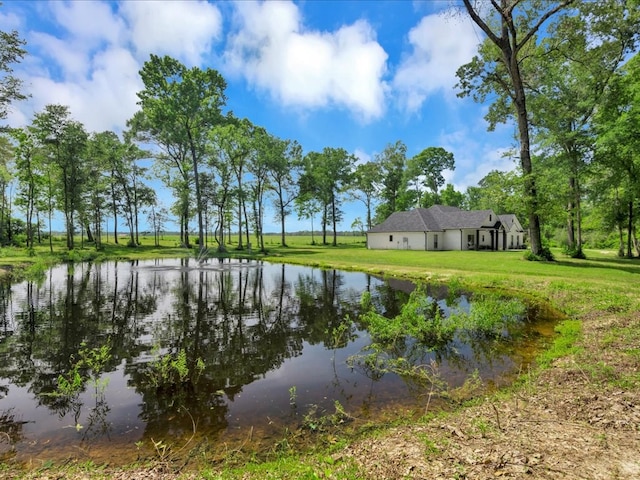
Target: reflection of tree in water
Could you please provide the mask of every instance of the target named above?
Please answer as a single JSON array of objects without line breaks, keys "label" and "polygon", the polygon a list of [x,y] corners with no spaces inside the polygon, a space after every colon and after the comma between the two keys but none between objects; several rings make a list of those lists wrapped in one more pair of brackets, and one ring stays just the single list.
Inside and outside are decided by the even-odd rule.
[{"label": "reflection of tree in water", "polygon": [[[462,383],[470,375],[487,373],[494,377],[494,367],[501,371],[510,366],[510,359],[517,347],[518,341],[526,338],[526,322],[513,319],[505,322],[503,329],[497,333],[479,329],[469,329],[458,326],[450,336],[437,335],[414,338],[409,335],[400,335],[392,341],[385,340],[371,345],[361,353],[350,358],[349,363],[369,378],[378,379],[388,372],[393,372],[402,376],[410,389],[417,391],[424,387],[424,381],[438,380],[431,372],[437,372],[451,381],[451,386]],[[426,286],[423,297],[417,299],[419,307],[411,310],[411,315],[421,315],[429,322],[434,319],[443,319],[452,313],[467,312],[474,300],[470,300],[468,294],[450,291],[445,287],[434,287]],[[412,291],[410,287],[390,282],[375,289],[376,297],[372,294],[371,303],[376,311],[385,312],[385,317],[391,319],[397,317],[402,319],[404,303],[396,302],[401,295],[400,290],[407,292]],[[394,316],[389,315],[393,310],[399,312]]]},{"label": "reflection of tree in water", "polygon": [[[305,339],[311,344],[323,343],[330,349],[334,348],[335,341],[331,336],[340,329],[345,319],[349,318],[353,319],[357,310],[357,301],[347,301],[345,293],[345,285],[344,276],[340,271],[320,269],[322,270],[313,270],[308,274],[300,274],[297,279],[295,290],[296,296],[299,303],[298,318],[299,328],[304,331]],[[353,327],[349,325],[349,330],[344,338],[349,338],[353,331]]]},{"label": "reflection of tree in water", "polygon": [[29,423],[22,420],[18,420],[12,409],[5,411],[0,411],[0,461],[5,461],[15,454],[14,445],[16,445],[23,437],[22,429],[24,424]]},{"label": "reflection of tree in water", "polygon": [[2,352],[3,360],[1,370],[2,376],[9,378],[13,384],[21,386],[29,384],[29,389],[41,404],[63,416],[71,412],[78,412],[81,407],[68,397],[55,395],[58,377],[68,371],[83,344],[89,349],[98,348],[109,339],[112,345],[111,356],[104,368],[104,372],[115,370],[123,358],[135,353],[135,338],[130,327],[136,323],[134,318],[147,315],[155,309],[155,298],[139,291],[137,272],[130,270],[124,279],[120,278],[117,262],[104,265],[87,263],[74,266],[59,267],[51,270],[41,285],[24,281],[25,296],[17,300],[15,305],[17,328],[17,333]]},{"label": "reflection of tree in water", "polygon": [[[215,431],[226,427],[227,408],[224,396],[231,399],[247,385],[271,370],[276,369],[288,358],[299,354],[302,348],[302,335],[294,326],[291,293],[284,275],[276,278],[271,291],[266,290],[263,270],[249,264],[242,264],[219,271],[183,268],[172,292],[172,313],[167,312],[154,328],[154,339],[160,353],[173,354],[185,350],[189,372],[194,371],[199,359],[204,363],[204,369],[196,378],[192,378],[169,391],[157,388],[148,381],[147,365],[133,364],[127,366],[127,372],[131,377],[131,382],[144,397],[143,416],[153,434],[176,434],[175,428],[182,430],[191,429],[191,418],[195,419],[200,427]],[[175,424],[168,426],[168,417],[181,417],[180,427]]]}]

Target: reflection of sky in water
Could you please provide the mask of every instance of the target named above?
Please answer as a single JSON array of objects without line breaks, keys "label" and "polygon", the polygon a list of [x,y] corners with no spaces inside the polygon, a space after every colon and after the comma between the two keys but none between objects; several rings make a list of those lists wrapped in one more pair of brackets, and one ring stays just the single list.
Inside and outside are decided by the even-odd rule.
[{"label": "reflection of sky in water", "polygon": [[[308,294],[321,296],[320,286],[327,282],[336,296],[331,305],[316,301],[342,315],[344,308],[356,308],[363,291],[370,288],[373,295],[379,295],[386,288],[381,280],[356,272],[335,272],[294,265],[275,265],[233,261],[197,263],[191,258],[186,265],[177,260],[160,260],[77,265],[71,270],[64,266],[53,267],[41,286],[33,287],[32,304],[45,317],[52,301],[60,308],[66,295],[69,273],[74,280],[73,294],[79,297],[82,289],[94,290],[103,296],[99,307],[89,302],[80,311],[92,317],[67,319],[72,323],[86,321],[82,328],[104,338],[126,328],[134,335],[131,341],[135,351],[119,352],[123,361],[116,369],[103,375],[101,380],[108,380],[103,397],[97,397],[90,381],[79,399],[84,404],[77,422],[84,428],[75,430],[76,420],[71,412],[61,418],[44,405],[39,405],[31,384],[19,388],[0,371],[0,385],[8,385],[8,394],[0,402],[0,412],[12,412],[19,421],[27,422],[22,427],[23,440],[16,447],[24,456],[52,454],[53,448],[107,442],[131,449],[134,443],[152,434],[142,419],[143,403],[154,389],[138,392],[136,383],[145,377],[139,372],[135,378],[131,372],[155,357],[152,348],[160,341],[178,343],[165,345],[161,352],[179,349],[182,336],[192,333],[193,324],[184,332],[175,329],[182,301],[194,302],[203,294],[207,311],[202,321],[215,330],[222,328],[213,312],[221,301],[218,296],[224,289],[236,302],[255,293],[256,274],[263,268],[258,298],[268,306],[283,296],[282,310],[290,312],[303,307],[294,295],[296,288],[309,288]],[[197,403],[190,407],[200,424],[218,430],[211,435],[224,441],[221,432],[270,425],[284,425],[297,415],[297,421],[313,404],[331,414],[336,399],[354,416],[365,415],[400,401],[411,407],[425,398],[414,398],[415,390],[397,375],[386,374],[381,381],[373,381],[359,368],[352,369],[347,364],[348,357],[362,352],[371,342],[366,332],[356,332],[355,338],[344,347],[333,350],[326,348],[328,338],[320,339],[317,330],[324,331],[324,327],[304,325],[316,320],[312,317],[288,316],[285,334],[292,336],[308,328],[315,329],[315,339],[300,338],[301,352],[287,353],[273,365],[252,376],[254,380],[221,397],[221,405],[214,403],[210,409]],[[478,368],[483,379],[492,379],[516,367],[518,361],[502,355],[489,359],[466,344],[454,340],[443,355],[424,351],[418,360],[427,366],[434,359],[438,360],[440,374],[453,385],[461,385],[468,374]],[[27,282],[13,285],[4,303],[5,334],[0,346],[23,356],[30,346],[12,344],[19,339],[30,338],[25,320]],[[153,307],[142,313],[133,313],[123,328],[114,317],[124,315],[128,299],[146,297],[154,297]],[[272,318],[261,318],[253,311],[242,314],[242,330],[260,333],[261,322],[275,322]],[[50,318],[39,318],[34,342],[59,327]],[[98,399],[103,399],[108,408],[93,424],[90,417]],[[43,357],[44,346],[39,344],[40,352],[35,369],[42,372],[52,368]],[[203,421],[209,410],[215,419],[214,409],[226,419],[226,425]],[[207,343],[202,344],[203,361],[216,361],[218,351],[207,351]],[[391,283],[406,295],[412,288],[409,282],[397,280]],[[468,297],[456,298],[456,308],[469,309]],[[191,303],[186,311],[191,323],[197,309]],[[183,298],[178,285],[190,285],[190,294]],[[221,332],[205,332],[209,341],[217,340]],[[295,408],[290,403],[290,390],[295,387]],[[449,309],[442,298],[437,303],[446,313]],[[173,420],[166,418],[153,428],[158,428]],[[218,395],[205,389],[197,395]],[[239,320],[230,322],[237,329]],[[209,368],[216,371],[216,363]]]}]

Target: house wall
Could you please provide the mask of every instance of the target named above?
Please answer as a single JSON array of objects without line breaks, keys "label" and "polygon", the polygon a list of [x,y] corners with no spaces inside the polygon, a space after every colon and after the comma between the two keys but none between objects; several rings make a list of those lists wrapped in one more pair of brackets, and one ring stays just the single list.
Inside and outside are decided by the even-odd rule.
[{"label": "house wall", "polygon": [[507,232],[507,249],[517,249],[522,247],[524,240],[524,233],[518,231],[515,225]]},{"label": "house wall", "polygon": [[444,238],[442,250],[460,250],[462,245],[461,241],[460,230],[448,230],[442,233]]},{"label": "house wall", "polygon": [[[367,248],[372,249],[415,250],[465,250],[481,248],[491,249],[491,235],[490,230],[480,230],[476,237],[476,229],[464,229],[462,230],[449,230],[442,232],[410,232],[375,233],[367,233]],[[507,234],[507,249],[515,249],[523,246],[523,232],[518,232],[516,228],[512,228]],[[503,231],[497,231],[498,239],[497,250],[503,250]],[[473,246],[469,249],[468,238],[470,234],[473,239]],[[435,241],[436,234],[439,238],[436,248]],[[425,249],[425,238],[428,244]],[[513,243],[510,242],[513,235]]]},{"label": "house wall", "polygon": [[367,238],[367,247],[370,249],[383,249],[406,250],[425,250],[425,232],[389,232],[387,233],[368,233]]}]

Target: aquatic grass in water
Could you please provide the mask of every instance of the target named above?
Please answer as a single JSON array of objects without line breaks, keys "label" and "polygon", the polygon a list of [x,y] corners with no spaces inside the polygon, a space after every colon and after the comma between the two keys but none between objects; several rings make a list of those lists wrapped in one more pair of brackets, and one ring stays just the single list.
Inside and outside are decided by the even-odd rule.
[{"label": "aquatic grass in water", "polygon": [[456,330],[456,325],[447,318],[436,301],[426,294],[424,287],[420,286],[411,293],[407,302],[402,306],[400,314],[393,319],[389,319],[376,312],[371,303],[369,291],[364,293],[361,300],[361,306],[364,311],[361,319],[366,325],[371,336],[378,342],[389,344],[408,337],[412,337],[427,345],[434,346],[446,344],[452,340]]},{"label": "aquatic grass in water", "polygon": [[385,344],[392,344],[397,341],[411,337],[426,346],[433,348],[441,347],[452,341],[457,333],[475,337],[496,338],[505,334],[505,329],[516,322],[521,321],[526,312],[526,306],[523,301],[513,298],[507,298],[493,294],[475,295],[468,311],[458,306],[453,306],[447,316],[437,301],[427,295],[424,286],[419,286],[410,295],[409,299],[402,307],[400,314],[390,319],[376,312],[371,302],[370,293],[366,292],[362,295],[361,306],[364,312],[361,317],[373,338],[378,342]]},{"label": "aquatic grass in water", "polygon": [[520,299],[508,298],[493,294],[475,295],[467,310],[452,301],[447,302],[449,310],[448,315],[436,300],[427,295],[425,286],[419,285],[411,294],[398,315],[393,318],[387,318],[375,311],[369,291],[362,294],[361,301],[362,314],[360,320],[364,323],[374,342],[363,353],[351,356],[348,361],[352,368],[357,367],[364,371],[371,378],[379,377],[391,371],[405,378],[410,378],[419,383],[430,382],[434,387],[433,363],[427,368],[418,361],[426,350],[441,353],[457,350],[455,340],[474,343],[474,340],[496,340],[509,338],[515,324],[522,321],[527,310],[526,305]]},{"label": "aquatic grass in water", "polygon": [[474,296],[468,312],[465,312],[459,309],[449,317],[456,326],[467,334],[473,336],[481,336],[487,338],[496,338],[502,336],[510,325],[520,321],[526,313],[526,306],[520,299],[514,298],[507,298],[493,294],[485,294],[478,296]]}]

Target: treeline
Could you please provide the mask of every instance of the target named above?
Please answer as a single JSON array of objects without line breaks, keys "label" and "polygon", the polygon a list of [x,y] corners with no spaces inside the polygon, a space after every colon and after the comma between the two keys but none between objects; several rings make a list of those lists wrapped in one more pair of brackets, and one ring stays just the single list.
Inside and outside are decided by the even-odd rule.
[{"label": "treeline", "polygon": [[[362,233],[395,211],[436,204],[516,213],[528,228],[537,254],[542,242],[561,241],[571,255],[582,256],[583,245],[617,246],[621,255],[640,254],[636,231],[640,194],[640,57],[635,53],[640,32],[640,11],[632,1],[586,2],[526,2],[502,0],[480,14],[465,0],[465,7],[487,36],[472,61],[458,69],[458,92],[483,102],[492,100],[486,117],[492,130],[498,123],[513,121],[518,126],[517,145],[511,154],[519,167],[509,172],[493,171],[464,193],[445,183],[443,172],[456,168],[453,154],[434,145],[409,158],[403,141],[387,144],[370,162],[362,163],[343,148],[327,147],[321,151],[305,153],[297,140],[279,138],[249,119],[236,118],[226,107],[226,81],[215,69],[188,68],[173,58],[152,55],[139,72],[144,86],[138,94],[140,108],[120,135],[113,132],[90,132],[72,118],[67,105],[48,105],[24,128],[5,130],[0,138],[0,244],[43,242],[57,212],[64,217],[67,248],[74,249],[74,238],[81,232],[100,249],[107,222],[118,242],[118,225],[125,222],[129,246],[138,245],[141,219],[158,235],[170,220],[180,226],[180,242],[191,247],[190,226],[195,221],[199,249],[214,244],[219,251],[227,249],[224,233],[233,229],[240,239],[234,248],[243,249],[253,244],[264,251],[263,224],[267,201],[271,203],[280,222],[281,244],[285,245],[286,220],[292,215],[309,220],[311,232],[320,225],[323,243],[335,243],[345,201],[360,201],[363,213],[350,227]],[[9,66],[27,54],[17,32],[3,33],[1,118],[10,102],[24,98]],[[149,180],[160,181],[175,201],[168,210],[160,205]]]}]

